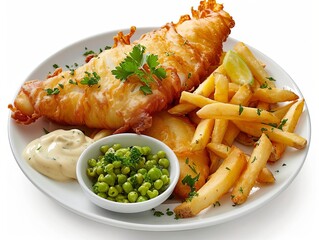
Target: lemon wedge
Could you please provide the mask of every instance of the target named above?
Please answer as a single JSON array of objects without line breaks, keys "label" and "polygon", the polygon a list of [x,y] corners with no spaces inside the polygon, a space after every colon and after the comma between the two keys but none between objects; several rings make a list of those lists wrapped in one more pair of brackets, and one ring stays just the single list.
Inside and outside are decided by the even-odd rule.
[{"label": "lemon wedge", "polygon": [[225,56],[222,63],[226,73],[232,82],[242,85],[247,83],[252,85],[254,83],[254,79],[252,74],[249,68],[243,59],[235,52],[231,50],[229,50],[225,55]]}]

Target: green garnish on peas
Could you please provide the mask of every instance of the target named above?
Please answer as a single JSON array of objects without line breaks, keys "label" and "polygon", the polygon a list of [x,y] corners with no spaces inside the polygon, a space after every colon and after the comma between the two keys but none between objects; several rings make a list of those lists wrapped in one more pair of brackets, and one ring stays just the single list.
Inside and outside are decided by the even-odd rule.
[{"label": "green garnish on peas", "polygon": [[169,169],[170,163],[164,151],[159,151],[153,155],[151,148],[147,146],[141,146],[123,147],[119,144],[113,144],[111,147],[104,145],[100,147],[100,155],[96,158],[88,159],[87,174],[93,182],[92,189],[94,193],[103,198],[113,201],[125,203],[130,203],[146,201],[156,197],[167,189],[170,182]]}]

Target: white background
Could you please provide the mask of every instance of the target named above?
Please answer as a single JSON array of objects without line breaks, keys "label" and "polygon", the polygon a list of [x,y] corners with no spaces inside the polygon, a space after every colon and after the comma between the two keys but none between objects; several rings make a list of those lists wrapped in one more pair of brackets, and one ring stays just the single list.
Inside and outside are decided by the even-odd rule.
[{"label": "white background", "polygon": [[147,0],[77,1],[58,0],[52,1],[26,1],[9,0],[1,2],[1,40],[1,81],[1,103],[0,110],[2,153],[0,168],[1,186],[0,239],[7,239],[104,239],[265,239],[314,239],[318,237],[317,222],[319,211],[318,185],[319,181],[319,161],[316,149],[319,143],[318,135],[319,131],[318,124],[319,85],[318,72],[318,27],[319,19],[316,15],[319,9],[314,0],[293,1],[273,0],[264,1],[246,0],[235,1],[227,0],[220,1],[237,22],[231,34],[232,37],[253,46],[270,57],[285,69],[298,85],[305,98],[310,112],[312,124],[312,136],[310,148],[306,161],[299,174],[288,188],[270,203],[247,215],[226,223],[201,229],[175,232],[149,232],[129,230],[105,225],[82,217],[65,209],[38,190],[21,171],[12,155],[7,136],[7,125],[9,113],[6,104],[11,103],[19,87],[32,70],[48,57],[64,47],[84,38],[111,30],[127,28],[133,25],[138,27],[149,26],[160,26],[171,21],[176,22],[182,14],[189,13],[190,7],[198,5],[199,0],[171,0],[151,1]]}]

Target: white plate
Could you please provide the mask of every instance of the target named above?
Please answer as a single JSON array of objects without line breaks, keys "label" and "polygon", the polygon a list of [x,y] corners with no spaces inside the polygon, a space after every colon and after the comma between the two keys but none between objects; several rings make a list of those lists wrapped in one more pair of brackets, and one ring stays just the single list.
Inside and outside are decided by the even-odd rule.
[{"label": "white plate", "polygon": [[[308,146],[302,150],[296,150],[289,148],[282,159],[269,167],[273,172],[276,178],[276,182],[274,185],[264,186],[259,189],[256,187],[246,203],[240,206],[234,207],[228,196],[223,197],[220,202],[221,206],[208,208],[195,217],[187,219],[174,219],[174,217],[165,215],[160,217],[153,216],[153,212],[149,211],[138,214],[120,214],[101,209],[93,204],[87,199],[76,181],[72,182],[64,183],[54,181],[40,174],[31,168],[22,157],[21,154],[25,146],[32,140],[44,134],[43,128],[50,130],[60,127],[46,120],[41,119],[31,125],[25,126],[17,124],[9,117],[8,133],[12,151],[17,162],[23,172],[36,187],[66,208],[80,215],[99,222],[115,226],[132,229],[155,231],[165,231],[180,230],[200,228],[225,222],[236,218],[253,211],[270,201],[286,189],[296,176],[300,170],[305,160],[309,146],[311,132],[310,117],[306,106],[297,128],[296,132],[308,140]],[[45,61],[33,71],[27,79],[44,79],[48,72],[53,70],[53,64],[58,64],[65,69],[65,64],[70,66],[76,63],[81,64],[84,60],[83,54],[86,48],[98,52],[100,48],[113,44],[113,37],[119,31],[114,31],[92,37],[76,43],[63,49]],[[277,81],[277,86],[293,90],[297,94],[302,97],[300,90],[286,72],[272,60],[255,49],[251,48],[255,55],[267,65],[267,70]],[[177,203],[175,202],[166,202],[156,209],[165,213],[167,209],[173,210]],[[237,41],[233,39],[229,38],[225,45],[225,50],[230,49]],[[152,30],[151,28],[144,28],[136,30],[135,37],[143,33]],[[130,31],[126,29],[125,32]]]}]

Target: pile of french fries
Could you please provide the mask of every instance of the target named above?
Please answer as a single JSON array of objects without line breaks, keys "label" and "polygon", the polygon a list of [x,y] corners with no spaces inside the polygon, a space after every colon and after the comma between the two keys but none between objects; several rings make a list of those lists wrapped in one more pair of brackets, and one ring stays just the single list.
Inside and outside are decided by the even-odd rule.
[{"label": "pile of french fries", "polygon": [[[231,199],[235,205],[244,203],[247,199],[256,182],[266,184],[275,183],[275,178],[271,171],[267,168],[267,164],[277,161],[281,158],[287,146],[302,150],[306,145],[308,140],[293,132],[304,109],[304,99],[299,99],[299,96],[290,90],[277,88],[274,78],[268,74],[263,63],[259,61],[244,43],[240,42],[233,47],[233,51],[241,57],[249,68],[254,78],[253,82],[240,85],[231,79],[222,64],[193,92],[183,92],[180,98],[180,103],[169,109],[169,113],[179,115],[187,115],[197,126],[191,145],[193,151],[207,149],[210,156],[210,176],[205,184],[198,190],[197,195],[190,200],[182,203],[174,209],[176,215],[182,218],[193,217],[208,207],[216,203],[224,194],[231,192]],[[252,147],[250,154],[245,153],[236,142]]]}]

